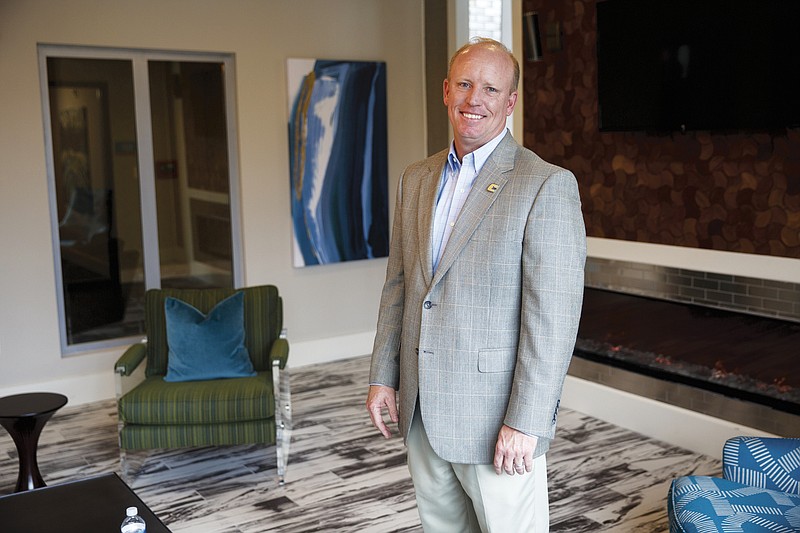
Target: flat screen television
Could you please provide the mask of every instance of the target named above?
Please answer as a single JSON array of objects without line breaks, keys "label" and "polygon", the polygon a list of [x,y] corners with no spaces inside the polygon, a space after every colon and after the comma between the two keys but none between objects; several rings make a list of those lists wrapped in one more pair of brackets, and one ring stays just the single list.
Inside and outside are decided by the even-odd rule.
[{"label": "flat screen television", "polygon": [[597,34],[599,125],[601,131],[674,131],[703,130],[764,131],[800,126],[800,0],[606,0],[597,2]]}]

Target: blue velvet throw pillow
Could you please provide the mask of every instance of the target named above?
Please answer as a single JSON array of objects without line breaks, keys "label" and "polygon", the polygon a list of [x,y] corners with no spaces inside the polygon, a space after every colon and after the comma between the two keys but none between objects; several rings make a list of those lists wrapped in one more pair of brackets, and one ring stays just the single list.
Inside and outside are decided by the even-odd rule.
[{"label": "blue velvet throw pillow", "polygon": [[221,301],[206,315],[191,305],[178,299],[171,297],[165,298],[165,307],[167,342],[169,348],[167,373],[163,380],[170,382],[199,381],[226,378],[249,377],[256,375],[246,347],[244,343],[245,336],[244,325],[244,293],[240,291]]}]

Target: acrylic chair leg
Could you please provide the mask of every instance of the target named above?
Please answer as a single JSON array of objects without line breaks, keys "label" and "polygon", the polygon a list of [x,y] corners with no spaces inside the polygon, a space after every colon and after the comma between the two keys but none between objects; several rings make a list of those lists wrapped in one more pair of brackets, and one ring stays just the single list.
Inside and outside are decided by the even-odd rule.
[{"label": "acrylic chair leg", "polygon": [[281,370],[277,361],[273,366],[272,373],[274,398],[276,407],[275,412],[276,436],[275,442],[276,448],[276,457],[279,485],[285,485],[285,475],[289,457],[289,451],[291,439],[291,397],[289,375],[288,369]]},{"label": "acrylic chair leg", "polygon": [[119,448],[120,466],[120,471],[122,479],[127,483],[130,483],[130,468],[127,451],[121,447]]}]

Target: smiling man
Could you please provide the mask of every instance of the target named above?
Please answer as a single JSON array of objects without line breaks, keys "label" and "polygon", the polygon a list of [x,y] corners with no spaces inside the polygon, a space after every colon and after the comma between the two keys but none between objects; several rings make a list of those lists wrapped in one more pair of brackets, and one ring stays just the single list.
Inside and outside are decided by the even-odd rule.
[{"label": "smiling man", "polygon": [[449,149],[407,167],[398,187],[386,281],[382,292],[366,406],[373,423],[387,439],[392,434],[383,413],[398,425],[408,447],[408,461],[422,524],[426,532],[547,532],[549,526],[545,453],[554,436],[560,395],[576,337],[582,300],[585,256],[585,231],[575,177],[568,171],[548,163],[515,142],[505,125],[516,104],[520,66],[507,48],[492,39],[475,39],[455,53],[442,89],[455,139]]},{"label": "smiling man", "polygon": [[487,43],[481,46],[472,45],[458,53],[451,60],[448,77],[444,82],[444,102],[447,107],[449,119],[455,132],[454,138],[456,155],[460,159],[481,147],[505,131],[506,127],[506,119],[513,111],[516,103],[519,68],[513,57],[503,60],[497,60],[497,46]]}]

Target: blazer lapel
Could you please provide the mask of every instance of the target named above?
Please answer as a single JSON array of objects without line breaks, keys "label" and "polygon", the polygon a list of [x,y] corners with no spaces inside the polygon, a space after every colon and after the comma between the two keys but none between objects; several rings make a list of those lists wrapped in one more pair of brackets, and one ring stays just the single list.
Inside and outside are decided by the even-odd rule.
[{"label": "blazer lapel", "polygon": [[421,250],[419,255],[421,263],[421,267],[426,285],[430,286],[433,277],[432,266],[432,244],[433,220],[436,207],[436,198],[448,152],[445,150],[429,159],[428,175],[422,177],[420,186],[419,207],[417,211],[418,221],[417,225],[418,231],[418,240]]},{"label": "blazer lapel", "polygon": [[[503,139],[486,162],[475,180],[443,252],[437,269],[433,277],[432,283],[437,283],[452,265],[484,217],[489,208],[501,193],[511,175],[510,171],[514,169],[514,156],[518,146],[509,132]],[[430,259],[430,245],[427,254]]]}]

